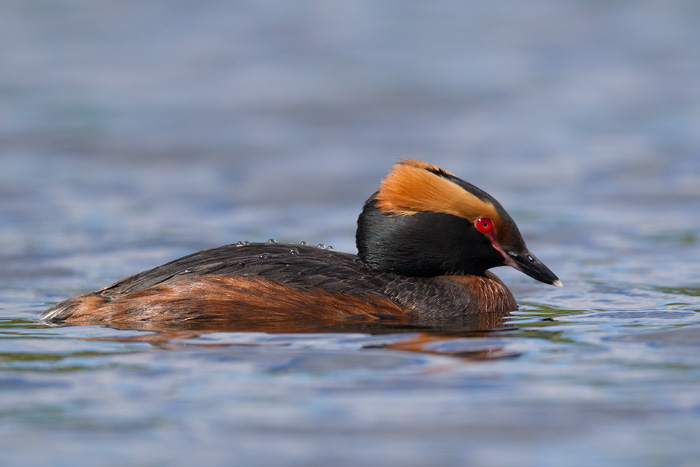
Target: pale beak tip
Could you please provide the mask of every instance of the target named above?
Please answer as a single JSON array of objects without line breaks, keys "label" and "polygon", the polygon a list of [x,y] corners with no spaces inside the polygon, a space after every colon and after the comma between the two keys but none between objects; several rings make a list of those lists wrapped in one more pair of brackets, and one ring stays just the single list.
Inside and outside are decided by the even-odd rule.
[{"label": "pale beak tip", "polygon": [[563,287],[563,283],[559,280],[558,279],[551,284],[554,286],[559,287]]}]

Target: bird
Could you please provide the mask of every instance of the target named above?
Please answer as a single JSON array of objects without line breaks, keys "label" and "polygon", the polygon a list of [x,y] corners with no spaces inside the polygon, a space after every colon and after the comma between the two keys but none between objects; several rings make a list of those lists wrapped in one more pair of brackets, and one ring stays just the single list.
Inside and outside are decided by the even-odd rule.
[{"label": "bird", "polygon": [[538,281],[560,287],[562,283],[555,274],[529,251],[515,222],[496,199],[481,189],[436,166],[417,159],[404,159],[396,163],[364,205],[357,221],[356,242],[358,254],[339,252],[329,248],[269,241],[260,243],[242,242],[200,251],[123,279],[96,291],[62,301],[42,313],[39,319],[46,324],[78,325],[95,324],[136,327],[200,326],[244,322],[263,330],[285,320],[300,323],[385,322],[389,323],[436,322],[453,319],[466,319],[475,315],[505,315],[519,307],[511,291],[490,269],[499,266],[510,266]]}]

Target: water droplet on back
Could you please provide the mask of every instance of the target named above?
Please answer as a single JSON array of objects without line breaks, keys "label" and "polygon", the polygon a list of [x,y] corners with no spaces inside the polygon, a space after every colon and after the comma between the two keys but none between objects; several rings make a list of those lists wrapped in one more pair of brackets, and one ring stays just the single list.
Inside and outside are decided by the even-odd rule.
[{"label": "water droplet on back", "polygon": [[301,241],[300,244],[302,246],[306,246],[309,244],[305,241]]},{"label": "water droplet on back", "polygon": [[297,248],[292,248],[289,252],[290,255],[299,255],[299,252]]},{"label": "water droplet on back", "polygon": [[269,253],[263,253],[259,255],[259,259],[264,260],[269,259],[273,256]]},{"label": "water droplet on back", "polygon": [[325,249],[325,245],[321,244],[319,244],[318,243],[317,248],[321,249]]},{"label": "water droplet on back", "polygon": [[270,238],[267,243],[270,244],[275,244],[277,243],[275,239],[271,238]]},{"label": "water droplet on back", "polygon": [[326,247],[326,250],[333,251],[334,251],[334,248],[333,247],[329,245],[329,246]]}]

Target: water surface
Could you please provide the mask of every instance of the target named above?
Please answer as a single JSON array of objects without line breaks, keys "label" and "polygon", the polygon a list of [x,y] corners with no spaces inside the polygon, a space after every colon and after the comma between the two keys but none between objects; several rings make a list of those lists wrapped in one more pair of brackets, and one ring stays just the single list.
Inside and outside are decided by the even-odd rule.
[{"label": "water surface", "polygon": [[[694,465],[700,455],[700,161],[699,12],[693,2],[448,2],[219,2],[130,4],[73,0],[58,9],[42,2],[5,2],[0,20],[0,340],[0,455],[1,465],[356,465],[361,462],[390,465]],[[516,294],[521,309],[489,329],[432,332],[424,329],[338,329],[306,333],[217,332],[164,334],[99,327],[50,327],[37,322],[38,314],[52,304],[197,250],[243,240],[321,243],[353,252],[355,220],[363,204],[396,159],[419,156],[469,180],[494,195],[516,219],[531,250],[559,275],[566,287],[555,289],[503,268],[496,270]]]}]

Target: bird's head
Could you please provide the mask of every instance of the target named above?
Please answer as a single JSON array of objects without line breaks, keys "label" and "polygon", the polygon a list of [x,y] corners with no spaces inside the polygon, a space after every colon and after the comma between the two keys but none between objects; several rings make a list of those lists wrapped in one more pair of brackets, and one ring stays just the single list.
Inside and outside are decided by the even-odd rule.
[{"label": "bird's head", "polygon": [[377,191],[368,199],[358,220],[357,243],[360,258],[371,267],[410,276],[467,275],[482,275],[492,267],[508,265],[539,281],[561,287],[558,277],[528,250],[516,224],[500,204],[486,192],[442,169],[418,160],[409,159],[396,163]]}]

